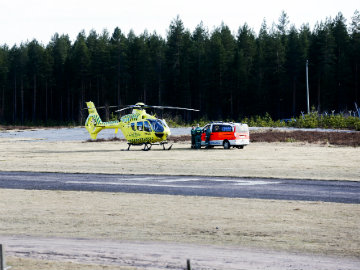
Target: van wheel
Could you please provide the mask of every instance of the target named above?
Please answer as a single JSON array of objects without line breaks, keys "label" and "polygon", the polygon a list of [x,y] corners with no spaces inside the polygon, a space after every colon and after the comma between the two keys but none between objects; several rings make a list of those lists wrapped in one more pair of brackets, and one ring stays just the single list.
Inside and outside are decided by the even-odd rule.
[{"label": "van wheel", "polygon": [[230,149],[230,145],[229,141],[225,140],[223,143],[224,150],[225,149]]}]

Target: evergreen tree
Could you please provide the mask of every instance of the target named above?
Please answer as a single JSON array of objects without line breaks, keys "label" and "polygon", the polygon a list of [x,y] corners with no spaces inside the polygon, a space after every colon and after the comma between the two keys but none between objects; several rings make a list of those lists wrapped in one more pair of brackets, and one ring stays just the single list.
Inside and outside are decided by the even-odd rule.
[{"label": "evergreen tree", "polygon": [[150,60],[149,77],[149,88],[153,90],[149,92],[151,95],[149,98],[150,104],[156,104],[163,105],[164,78],[165,77],[164,73],[165,67],[164,69],[165,61],[165,41],[155,33],[149,37],[147,42],[148,46]]},{"label": "evergreen tree", "polygon": [[340,12],[335,19],[332,25],[332,34],[334,38],[335,46],[334,50],[335,56],[334,70],[335,74],[336,94],[333,103],[338,105],[336,109],[346,108],[353,101],[346,98],[351,95],[350,87],[351,83],[351,74],[349,61],[351,56],[349,54],[350,39],[348,34],[346,24],[346,20]]},{"label": "evergreen tree", "polygon": [[[86,39],[84,31],[81,31],[78,35],[76,40],[72,48],[70,56],[71,60],[72,78],[75,96],[78,102],[77,111],[81,112],[80,111],[83,106],[84,106],[87,96],[86,90],[90,88],[88,86],[89,82],[90,68],[90,55],[89,50],[86,43]],[[63,103],[64,95],[60,94],[60,116],[63,120]],[[82,123],[83,115],[79,114],[80,119]]]},{"label": "evergreen tree", "polygon": [[256,54],[257,48],[255,35],[253,31],[249,27],[246,23],[238,30],[237,44],[238,46],[235,62],[236,60],[235,70],[236,68],[236,75],[235,86],[237,90],[237,97],[238,103],[234,106],[238,108],[238,112],[243,116],[246,115],[246,112],[251,111],[252,104],[256,103],[257,100],[254,89],[256,88],[256,75],[255,70]]},{"label": "evergreen tree", "polygon": [[111,65],[110,70],[112,84],[115,89],[116,96],[115,100],[117,105],[121,105],[125,104],[124,86],[124,82],[126,77],[126,50],[127,52],[126,43],[126,39],[119,28],[117,26],[114,31],[110,40],[110,51],[111,57],[110,61]]},{"label": "evergreen tree", "polygon": [[191,53],[191,65],[190,69],[191,75],[191,92],[192,102],[191,106],[201,110],[199,111],[208,110],[206,96],[207,98],[206,92],[208,88],[208,71],[209,73],[207,62],[208,64],[207,51],[208,51],[209,35],[207,29],[204,27],[202,21],[195,29],[191,37],[192,42]]},{"label": "evergreen tree", "polygon": [[183,22],[181,20],[179,16],[171,22],[167,36],[167,49],[165,54],[166,60],[167,72],[166,77],[167,77],[165,98],[170,105],[189,106],[189,94],[190,89],[188,81],[189,80],[188,73],[188,48],[185,47],[185,44],[189,43],[190,38],[190,34],[184,28]]},{"label": "evergreen tree", "polygon": [[52,69],[53,73],[49,93],[49,113],[51,118],[59,120],[58,116],[60,111],[62,111],[62,104],[54,101],[62,100],[65,93],[66,93],[66,117],[67,121],[72,121],[74,118],[74,104],[75,98],[74,94],[71,90],[71,83],[70,76],[71,72],[70,67],[70,62],[71,42],[68,35],[60,35],[56,33],[52,38],[48,47],[50,51],[53,61],[53,67]]},{"label": "evergreen tree", "polygon": [[359,80],[360,82],[360,13],[357,9],[353,15],[351,24],[350,29],[349,28],[351,34],[350,37],[350,47],[351,63],[350,63],[352,71],[352,81],[351,85],[352,90],[350,95],[350,99],[352,99],[358,104],[360,103]]},{"label": "evergreen tree", "polygon": [[8,68],[8,49],[6,45],[0,47],[0,102],[1,100],[0,107],[0,120],[5,121],[5,103],[6,105],[5,94],[6,96],[5,90],[7,87],[7,77],[9,69]]},{"label": "evergreen tree", "polygon": [[284,10],[270,31],[264,19],[258,35],[246,24],[239,27],[236,37],[224,23],[210,32],[201,22],[191,34],[178,16],[171,22],[165,39],[155,33],[151,34],[145,32],[138,36],[131,30],[126,36],[116,27],[111,36],[106,30],[99,34],[92,30],[87,37],[83,30],[72,43],[67,35],[55,34],[46,47],[35,40],[10,48],[0,45],[0,121],[13,124],[19,122],[45,123],[76,122],[83,124],[85,114],[79,113],[86,100],[93,100],[97,105],[130,104],[141,101],[151,104],[183,106],[202,109],[198,116],[205,116],[213,120],[229,118],[236,120],[241,116],[264,115],[267,111],[273,118],[293,117],[306,109],[305,62],[309,59],[310,105],[316,105],[319,112],[334,110],[340,111],[351,110],[356,102],[359,106],[360,52],[360,14],[356,10],[348,28],[344,17],[340,12],[336,17],[317,24],[312,32],[306,23],[298,29],[292,25]]},{"label": "evergreen tree", "polygon": [[29,77],[32,82],[32,89],[33,93],[32,100],[32,121],[34,124],[37,120],[38,93],[42,74],[41,71],[41,67],[43,63],[43,59],[44,49],[35,39],[28,44],[28,69]]},{"label": "evergreen tree", "polygon": [[335,95],[336,89],[335,85],[334,76],[335,72],[334,65],[336,59],[335,54],[335,43],[333,35],[331,29],[332,23],[329,18],[325,23],[321,22],[321,23],[317,25],[312,36],[312,41],[310,49],[310,55],[313,65],[315,66],[313,76],[315,80],[314,84],[316,85],[317,99],[317,109],[320,113],[321,109],[330,110],[335,109]]}]

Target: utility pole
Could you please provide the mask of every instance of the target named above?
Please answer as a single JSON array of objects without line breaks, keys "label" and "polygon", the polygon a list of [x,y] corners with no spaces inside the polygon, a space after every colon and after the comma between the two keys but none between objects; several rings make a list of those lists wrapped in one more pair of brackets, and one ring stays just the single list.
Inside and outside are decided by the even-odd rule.
[{"label": "utility pole", "polygon": [[0,270],[4,270],[6,269],[5,266],[5,256],[3,246],[4,245],[0,244]]},{"label": "utility pole", "polygon": [[310,114],[310,110],[309,99],[309,88],[308,73],[308,60],[306,60],[306,78],[307,94],[307,113]]}]

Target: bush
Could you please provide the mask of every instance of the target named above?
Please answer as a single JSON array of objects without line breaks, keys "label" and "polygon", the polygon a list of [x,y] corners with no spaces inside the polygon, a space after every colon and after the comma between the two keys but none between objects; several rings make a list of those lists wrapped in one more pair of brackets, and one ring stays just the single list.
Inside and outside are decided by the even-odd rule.
[{"label": "bush", "polygon": [[319,115],[317,111],[312,111],[311,113],[302,115],[296,118],[291,118],[291,120],[285,122],[280,120],[274,121],[267,112],[264,117],[258,116],[254,116],[249,118],[245,118],[240,122],[246,123],[250,126],[263,127],[284,127],[307,128],[323,128],[340,129],[344,129],[355,130],[360,131],[360,118],[352,116],[345,116],[341,114],[335,115]]}]

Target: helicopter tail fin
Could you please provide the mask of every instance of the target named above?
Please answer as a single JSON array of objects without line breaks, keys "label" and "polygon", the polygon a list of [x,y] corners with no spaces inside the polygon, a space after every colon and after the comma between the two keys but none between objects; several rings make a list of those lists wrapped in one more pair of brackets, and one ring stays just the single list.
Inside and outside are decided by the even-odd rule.
[{"label": "helicopter tail fin", "polygon": [[93,102],[89,101],[90,102],[86,102],[89,114],[87,118],[85,123],[85,127],[88,131],[90,135],[91,139],[96,139],[97,135],[104,127],[103,123],[97,111]]}]

